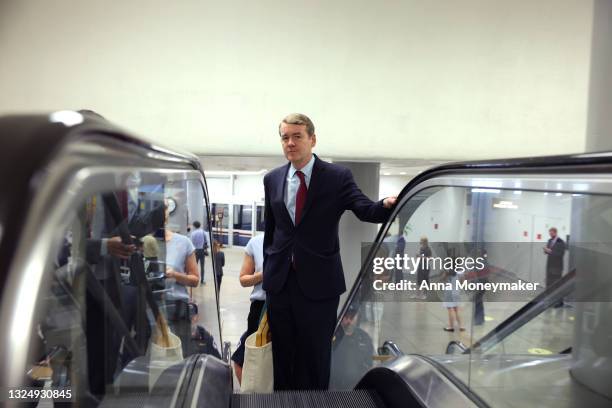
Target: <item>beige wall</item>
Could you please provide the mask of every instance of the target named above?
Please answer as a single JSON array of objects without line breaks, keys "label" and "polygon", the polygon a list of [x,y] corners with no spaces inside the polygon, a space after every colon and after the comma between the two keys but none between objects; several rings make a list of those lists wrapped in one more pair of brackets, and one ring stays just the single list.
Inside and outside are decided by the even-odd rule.
[{"label": "beige wall", "polygon": [[279,118],[292,110],[311,114],[318,128],[320,154],[338,158],[406,158],[467,159],[584,151],[593,0],[530,0],[398,1],[377,2],[361,0],[319,1],[183,1],[135,0],[128,2],[65,0],[5,0],[0,3],[0,113],[89,107],[118,123],[160,143],[202,154],[281,154],[275,132]]},{"label": "beige wall", "polygon": [[586,147],[588,151],[595,151],[612,150],[612,29],[612,0],[594,0],[594,14],[592,47],[590,73],[588,123],[587,130]]}]

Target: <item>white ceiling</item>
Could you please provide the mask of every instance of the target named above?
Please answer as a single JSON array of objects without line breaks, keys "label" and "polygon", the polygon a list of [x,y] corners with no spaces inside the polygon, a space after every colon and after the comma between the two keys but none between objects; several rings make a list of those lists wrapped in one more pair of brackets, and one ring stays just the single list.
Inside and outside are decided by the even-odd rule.
[{"label": "white ceiling", "polygon": [[[214,173],[226,172],[230,173],[243,172],[264,172],[287,163],[282,156],[220,156],[200,156],[203,167],[207,173],[213,172]],[[403,160],[395,159],[393,160],[385,159],[375,160],[367,160],[369,162],[380,162],[380,174],[393,176],[402,175],[415,175],[428,168],[447,162],[442,160],[431,160],[409,159]],[[354,160],[344,158],[336,161],[356,161],[358,162],[366,160]],[[323,157],[323,159],[330,161],[335,161],[329,158]]]},{"label": "white ceiling", "polygon": [[110,1],[106,0],[0,0],[0,114],[87,108],[98,112],[109,120],[146,137],[160,145],[189,151],[199,155],[273,156],[279,153],[277,128],[281,118],[291,112],[307,113],[317,127],[317,152],[333,158],[459,160],[584,152],[593,24],[593,0],[438,0],[372,1],[368,0],[308,1],[184,0],[176,3],[163,0]]}]

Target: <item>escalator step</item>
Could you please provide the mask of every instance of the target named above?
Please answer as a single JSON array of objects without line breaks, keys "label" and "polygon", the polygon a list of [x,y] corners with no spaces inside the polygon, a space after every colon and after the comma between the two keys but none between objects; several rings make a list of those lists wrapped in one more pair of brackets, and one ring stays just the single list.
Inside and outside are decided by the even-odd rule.
[{"label": "escalator step", "polygon": [[384,406],[380,398],[376,392],[371,390],[356,390],[352,391],[286,391],[276,392],[272,394],[233,394],[232,399],[231,408],[286,408],[290,407],[311,408],[343,408],[347,407],[364,408],[380,408]]}]

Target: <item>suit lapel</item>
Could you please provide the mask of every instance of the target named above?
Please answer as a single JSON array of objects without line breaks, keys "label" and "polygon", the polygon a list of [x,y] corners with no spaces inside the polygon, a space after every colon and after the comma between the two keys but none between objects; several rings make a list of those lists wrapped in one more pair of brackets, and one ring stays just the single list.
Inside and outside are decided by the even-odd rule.
[{"label": "suit lapel", "polygon": [[312,171],[311,178],[307,194],[307,198],[302,213],[301,218],[298,225],[304,220],[312,204],[315,197],[318,193],[322,185],[321,181],[322,177],[322,174],[325,170],[321,163],[321,161],[315,154],[315,160]]},{"label": "suit lapel", "polygon": [[277,181],[280,182],[282,186],[281,190],[280,188],[281,193],[280,197],[276,198],[282,203],[283,213],[290,225],[293,225],[293,222],[289,213],[286,205],[285,200],[287,185],[287,177],[290,167],[290,161],[286,166],[285,170],[280,173],[281,179]]}]

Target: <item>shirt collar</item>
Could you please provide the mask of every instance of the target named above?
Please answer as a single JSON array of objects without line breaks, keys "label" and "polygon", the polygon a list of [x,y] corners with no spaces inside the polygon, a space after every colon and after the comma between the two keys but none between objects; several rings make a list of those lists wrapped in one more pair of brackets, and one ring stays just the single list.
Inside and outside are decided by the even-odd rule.
[{"label": "shirt collar", "polygon": [[[315,155],[313,154],[310,161],[300,170],[303,172],[305,176],[308,180],[311,176],[315,160]],[[289,174],[289,178],[293,178],[297,170],[293,165],[293,164],[290,165]]]}]

